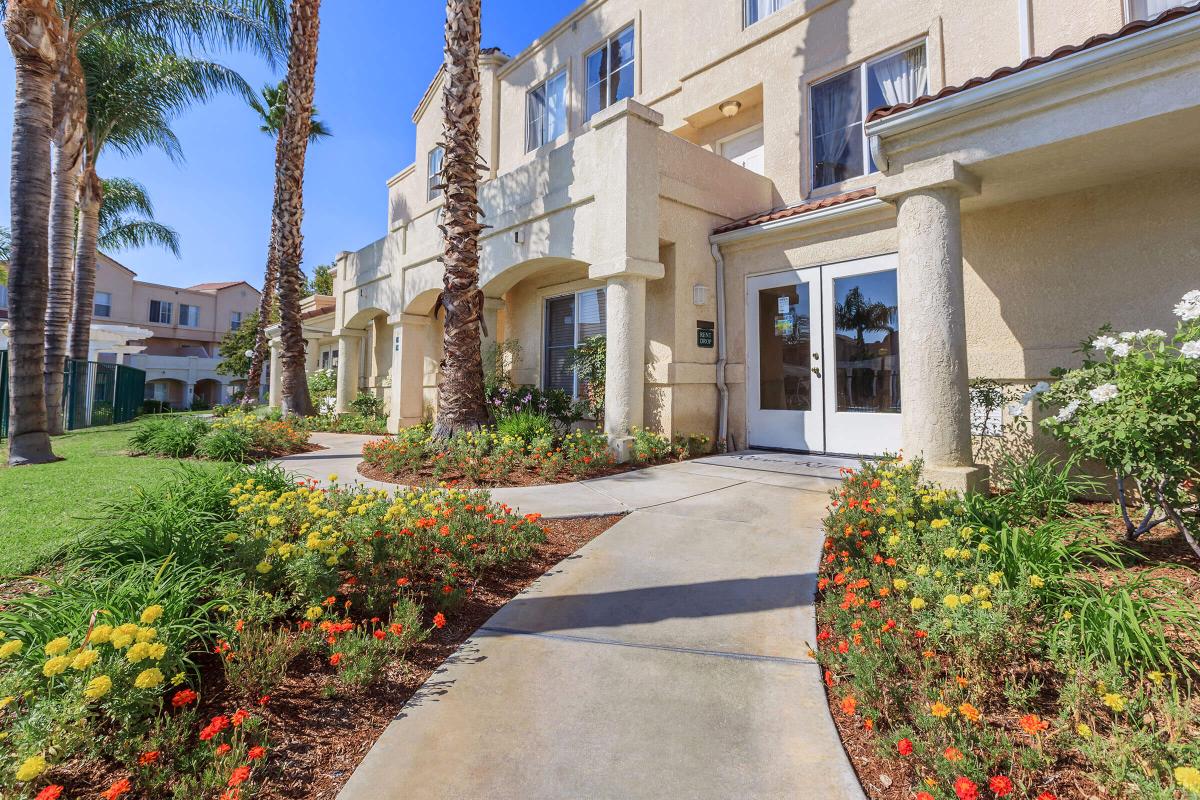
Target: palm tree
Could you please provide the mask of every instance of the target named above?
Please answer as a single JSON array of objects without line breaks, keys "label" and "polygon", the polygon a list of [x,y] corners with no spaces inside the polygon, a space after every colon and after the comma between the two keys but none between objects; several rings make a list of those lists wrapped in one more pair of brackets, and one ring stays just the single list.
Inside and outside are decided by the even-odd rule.
[{"label": "palm tree", "polygon": [[[264,279],[257,318],[258,327],[242,402],[246,406],[257,405],[260,392],[263,365],[266,359],[267,345],[266,329],[271,324],[272,310],[276,301],[276,286],[278,279],[278,222],[281,218],[279,211],[279,183],[276,182],[272,211],[272,221]],[[250,106],[261,118],[260,130],[276,138],[276,175],[280,169],[280,135],[286,112],[287,90],[287,79],[283,78],[275,87],[269,84],[263,86],[260,97],[251,98]],[[309,129],[309,143],[333,134],[324,122],[316,118],[317,109],[313,106]]]},{"label": "palm tree", "polygon": [[859,359],[864,358],[866,351],[865,335],[866,331],[888,333],[892,332],[896,316],[896,308],[885,303],[866,299],[860,288],[856,286],[849,291],[843,301],[835,305],[835,319],[838,329],[856,331],[856,343]]},{"label": "palm tree", "polygon": [[48,239],[51,192],[50,155],[53,115],[53,90],[62,36],[62,19],[55,6],[38,0],[6,0],[4,30],[15,60],[15,100],[11,184],[12,245],[9,269],[10,317],[10,381],[9,464],[13,466],[56,461],[51,448],[42,375],[45,355],[44,326],[49,259]]},{"label": "palm tree", "polygon": [[292,0],[290,10],[290,45],[287,76],[287,98],[277,145],[276,170],[276,205],[271,226],[277,233],[276,253],[279,279],[279,306],[282,344],[282,396],[284,413],[310,417],[314,412],[305,374],[305,347],[300,316],[303,244],[302,232],[303,210],[303,184],[307,147],[310,136],[318,45],[320,0]]},{"label": "palm tree", "polygon": [[236,91],[248,96],[253,91],[237,73],[217,63],[177,56],[163,38],[143,34],[94,32],[79,44],[79,55],[87,77],[89,110],[85,163],[79,194],[79,233],[75,269],[75,312],[72,319],[69,350],[72,359],[86,359],[88,354],[95,285],[95,269],[105,191],[96,169],[98,159],[107,147],[129,155],[154,146],[176,161],[183,159],[181,147],[170,127],[172,117],[191,104],[205,100],[218,91]]},{"label": "palm tree", "polygon": [[102,179],[103,200],[98,215],[98,247],[103,250],[114,251],[156,245],[169,251],[178,258],[180,254],[179,235],[174,229],[155,220],[153,205],[146,189],[142,184],[127,178]]},{"label": "palm tree", "polygon": [[445,155],[443,177],[446,202],[444,210],[444,290],[440,299],[444,310],[444,357],[441,365],[444,377],[438,389],[437,419],[434,432],[437,437],[448,437],[459,431],[476,430],[487,423],[480,335],[484,299],[479,284],[479,235],[481,211],[477,195],[480,162],[478,151],[481,97],[479,66],[481,31],[481,0],[447,0],[445,43],[445,85],[443,101]]}]

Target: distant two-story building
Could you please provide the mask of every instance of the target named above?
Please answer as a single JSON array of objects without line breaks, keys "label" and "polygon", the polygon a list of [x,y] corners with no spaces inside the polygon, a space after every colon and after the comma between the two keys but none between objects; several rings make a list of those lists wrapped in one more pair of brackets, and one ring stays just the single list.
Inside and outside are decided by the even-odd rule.
[{"label": "distant two-story building", "polygon": [[145,348],[134,355],[97,351],[98,360],[117,360],[146,372],[146,399],[166,402],[176,409],[188,409],[196,402],[211,406],[228,401],[234,391],[244,386],[244,379],[216,373],[216,368],[221,362],[218,351],[221,340],[258,309],[260,293],[244,281],[202,283],[186,288],[139,281],[135,273],[107,255],[100,254],[97,265],[95,301],[93,312],[93,324],[124,326],[151,331],[152,337],[127,342]]},{"label": "distant two-story building", "polygon": [[[1076,361],[1076,344],[1106,321],[1124,329],[1170,326],[1172,302],[1200,284],[1200,236],[1195,199],[1200,183],[1200,7],[1153,0],[785,0],[588,0],[516,56],[484,51],[481,156],[488,166],[480,193],[485,219],[480,270],[489,340],[519,339],[523,358],[511,366],[514,381],[577,391],[566,356],[584,337],[607,333],[605,428],[619,449],[633,426],[718,436],[731,445],[843,454],[904,453],[924,456],[934,477],[950,485],[969,486],[981,473],[972,462],[968,378],[980,376],[1027,384]],[[434,307],[441,287],[441,72],[415,111],[416,159],[388,181],[387,229],[377,242],[338,257],[333,324],[342,411],[361,388],[385,386],[392,429],[418,421],[435,404],[442,326]]]}]

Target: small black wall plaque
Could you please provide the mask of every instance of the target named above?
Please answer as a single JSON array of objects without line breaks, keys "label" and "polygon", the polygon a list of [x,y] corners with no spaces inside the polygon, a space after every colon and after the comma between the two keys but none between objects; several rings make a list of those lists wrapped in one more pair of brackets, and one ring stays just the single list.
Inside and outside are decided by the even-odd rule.
[{"label": "small black wall plaque", "polygon": [[713,348],[715,345],[715,324],[710,321],[697,321],[697,346],[701,348]]}]

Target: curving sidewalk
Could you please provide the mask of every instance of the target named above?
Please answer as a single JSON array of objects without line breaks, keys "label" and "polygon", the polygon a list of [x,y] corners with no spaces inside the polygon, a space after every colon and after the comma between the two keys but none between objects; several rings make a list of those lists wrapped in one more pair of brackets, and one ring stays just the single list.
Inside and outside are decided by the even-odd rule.
[{"label": "curving sidewalk", "polygon": [[[819,667],[807,653],[816,633],[812,602],[822,542],[820,520],[839,462],[773,454],[731,454],[653,468],[574,484],[493,491],[494,497],[521,509],[558,517],[628,512],[625,518],[544,576],[493,616],[425,683],[373,747],[339,796],[343,800],[384,800],[404,798],[795,798],[863,800],[827,709]],[[322,438],[324,458],[302,466],[318,479],[332,472],[354,478],[350,438]],[[283,459],[290,470],[301,459]]]}]

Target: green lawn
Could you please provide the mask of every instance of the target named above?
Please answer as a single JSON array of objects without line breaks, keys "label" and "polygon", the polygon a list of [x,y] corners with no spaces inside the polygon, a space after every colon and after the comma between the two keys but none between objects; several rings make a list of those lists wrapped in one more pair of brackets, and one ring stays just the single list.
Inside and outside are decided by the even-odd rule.
[{"label": "green lawn", "polygon": [[[0,575],[20,574],[39,565],[61,545],[69,540],[86,524],[87,518],[95,516],[101,504],[126,495],[132,486],[153,483],[169,473],[179,462],[167,459],[127,456],[124,452],[131,430],[137,422],[70,433],[54,439],[54,452],[67,460],[52,464],[18,468],[0,467]],[[0,465],[7,461],[7,445],[0,446]]]}]

